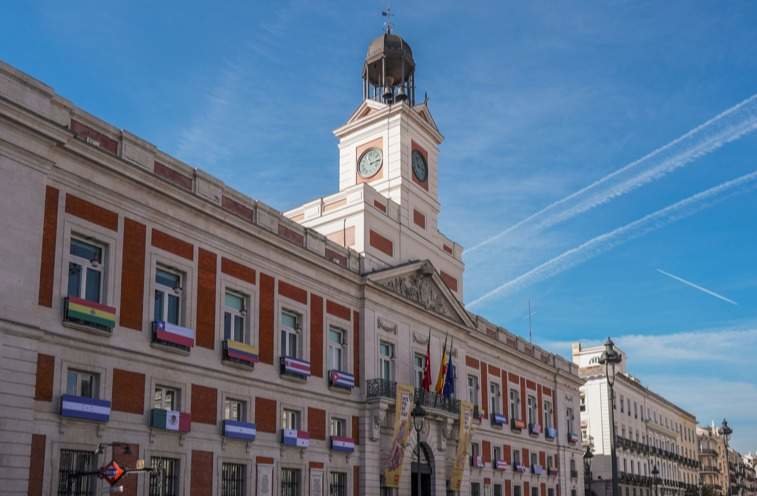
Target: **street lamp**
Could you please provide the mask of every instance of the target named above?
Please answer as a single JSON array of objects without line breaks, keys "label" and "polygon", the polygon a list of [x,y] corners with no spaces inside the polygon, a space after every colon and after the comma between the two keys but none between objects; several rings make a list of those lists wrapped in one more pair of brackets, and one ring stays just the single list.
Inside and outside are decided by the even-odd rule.
[{"label": "street lamp", "polygon": [[424,424],[424,418],[426,413],[419,401],[417,401],[411,413],[413,419],[413,423],[416,434],[416,461],[417,459],[416,478],[417,496],[421,496],[421,478],[420,469],[421,465],[420,454],[421,443],[420,438],[421,431],[423,430]]},{"label": "street lamp", "polygon": [[660,482],[659,475],[659,471],[657,465],[655,465],[652,470],[651,472],[653,479],[653,483],[655,490],[655,496],[659,495],[658,494],[658,486]]},{"label": "street lamp", "polygon": [[605,348],[598,360],[600,364],[605,366],[606,376],[610,392],[610,409],[611,453],[612,487],[612,496],[620,496],[618,485],[618,471],[616,451],[615,426],[614,417],[615,399],[614,394],[615,372],[615,368],[622,360],[622,356],[615,348],[613,341],[609,337],[604,344]]},{"label": "street lamp", "polygon": [[724,418],[720,427],[719,432],[723,437],[725,449],[725,457],[726,465],[725,463],[727,485],[727,489],[726,496],[731,496],[730,473],[729,456],[728,449],[728,445],[729,437],[733,431],[729,426],[726,419]]},{"label": "street lamp", "polygon": [[583,456],[584,465],[585,473],[584,477],[585,481],[585,496],[590,496],[591,492],[591,483],[592,481],[591,466],[593,455],[591,449],[591,445],[587,445],[586,451]]}]

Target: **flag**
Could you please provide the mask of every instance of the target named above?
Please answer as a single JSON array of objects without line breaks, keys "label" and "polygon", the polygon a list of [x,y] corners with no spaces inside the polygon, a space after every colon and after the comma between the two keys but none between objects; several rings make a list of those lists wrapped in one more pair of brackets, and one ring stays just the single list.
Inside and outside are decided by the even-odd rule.
[{"label": "flag", "polygon": [[442,354],[439,371],[435,388],[435,392],[438,394],[442,394],[446,377],[447,365],[447,357],[446,353],[447,341],[447,337],[445,337],[445,341],[443,347]]},{"label": "flag", "polygon": [[189,432],[191,419],[189,414],[176,411],[161,409],[151,409],[151,426],[154,427],[166,430],[182,432]]},{"label": "flag", "polygon": [[422,387],[424,391],[430,391],[431,383],[431,377],[430,354],[430,330],[429,335],[427,343],[427,352],[425,357],[424,372],[423,371]]},{"label": "flag", "polygon": [[455,366],[452,359],[452,346],[454,342],[454,338],[450,345],[449,355],[447,367],[445,380],[443,388],[443,394],[445,398],[450,398],[454,396],[455,390]]}]

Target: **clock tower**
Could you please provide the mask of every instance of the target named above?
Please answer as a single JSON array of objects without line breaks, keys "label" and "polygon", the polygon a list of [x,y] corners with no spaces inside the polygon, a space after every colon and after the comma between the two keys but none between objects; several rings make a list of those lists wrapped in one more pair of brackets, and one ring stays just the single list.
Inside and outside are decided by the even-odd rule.
[{"label": "clock tower", "polygon": [[437,222],[440,211],[438,196],[438,166],[439,150],[443,137],[431,115],[427,100],[417,104],[415,97],[415,63],[410,45],[388,27],[386,32],[372,41],[368,48],[362,71],[362,102],[343,125],[333,132],[338,139],[339,159],[339,193],[324,197],[287,212],[287,216],[324,234],[331,239],[365,254],[365,267],[368,271],[400,264],[413,260],[430,260],[453,293],[462,300],[462,248],[438,231]]}]

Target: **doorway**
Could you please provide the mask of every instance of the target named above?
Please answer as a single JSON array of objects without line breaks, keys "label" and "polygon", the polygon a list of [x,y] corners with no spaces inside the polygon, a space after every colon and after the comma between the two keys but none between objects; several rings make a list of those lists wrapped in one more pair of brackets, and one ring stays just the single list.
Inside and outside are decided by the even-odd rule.
[{"label": "doorway", "polygon": [[[417,452],[414,448],[412,452],[411,479],[411,496],[435,496],[433,480],[433,455],[429,446],[425,443],[421,443],[420,448],[420,465],[417,460]],[[419,478],[420,480],[420,494],[419,491]]]}]

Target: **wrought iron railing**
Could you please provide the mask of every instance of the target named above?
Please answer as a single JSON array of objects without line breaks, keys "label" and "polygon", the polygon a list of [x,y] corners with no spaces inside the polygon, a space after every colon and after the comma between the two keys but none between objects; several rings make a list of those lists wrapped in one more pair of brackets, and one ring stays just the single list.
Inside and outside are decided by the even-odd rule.
[{"label": "wrought iron railing", "polygon": [[[455,414],[459,413],[460,401],[454,398],[447,398],[434,392],[428,392],[415,387],[414,394],[414,401],[419,402],[425,407],[447,411]],[[396,382],[383,379],[371,379],[367,381],[367,398],[383,398],[395,399],[396,395]]]}]

